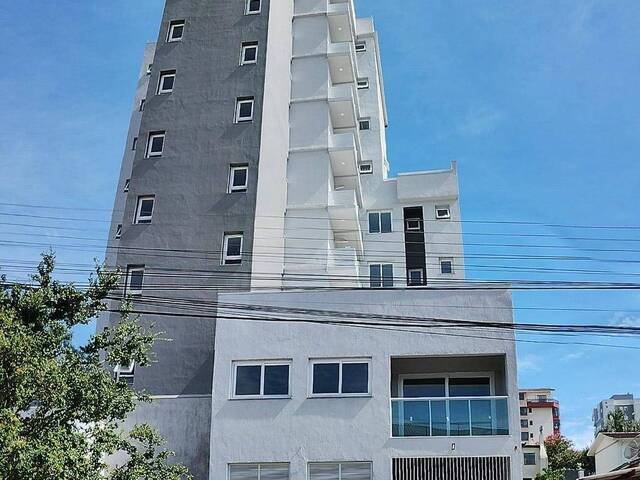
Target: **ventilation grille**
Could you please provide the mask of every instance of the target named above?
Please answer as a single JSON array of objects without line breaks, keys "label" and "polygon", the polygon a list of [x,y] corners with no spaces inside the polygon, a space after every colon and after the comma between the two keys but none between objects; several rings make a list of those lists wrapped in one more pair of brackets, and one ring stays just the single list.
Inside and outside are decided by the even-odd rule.
[{"label": "ventilation grille", "polygon": [[510,480],[510,457],[442,457],[440,458],[399,458],[393,459],[393,480]]}]

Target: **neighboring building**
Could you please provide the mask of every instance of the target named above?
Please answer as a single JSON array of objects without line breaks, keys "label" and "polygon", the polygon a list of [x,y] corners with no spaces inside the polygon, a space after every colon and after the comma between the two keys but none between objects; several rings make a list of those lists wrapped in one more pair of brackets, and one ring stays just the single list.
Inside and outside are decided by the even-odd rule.
[{"label": "neighboring building", "polygon": [[596,474],[598,475],[640,466],[640,432],[633,433],[629,432],[600,432],[597,436],[589,450],[587,455],[595,457]]},{"label": "neighboring building", "polygon": [[[371,19],[356,19],[352,0],[167,0],[157,43],[146,49],[115,204],[106,262],[125,271],[123,292],[134,297],[143,320],[174,341],[156,344],[156,362],[147,368],[115,367],[115,375],[150,393],[156,401],[140,407],[129,420],[155,425],[197,479],[298,480],[442,479],[497,480],[523,478],[513,331],[485,332],[477,322],[512,322],[510,293],[507,285],[465,283],[465,276],[456,167],[389,176],[385,132],[387,120],[378,38]],[[99,321],[99,328],[119,320],[116,314]],[[382,325],[358,325],[378,320]]]},{"label": "neighboring building", "polygon": [[560,419],[559,404],[558,400],[554,399],[555,390],[547,388],[539,388],[535,389],[520,389],[519,394],[521,437],[521,442],[534,445],[538,444],[547,437],[552,436],[560,435]]},{"label": "neighboring building", "polygon": [[523,480],[532,480],[546,468],[548,468],[549,462],[548,457],[544,443],[544,438],[541,432],[536,443],[530,443],[523,445]]},{"label": "neighboring building", "polygon": [[616,410],[623,412],[626,420],[631,420],[640,421],[640,398],[634,398],[633,394],[629,393],[625,394],[612,395],[610,398],[602,401],[594,408],[592,417],[594,425],[595,435],[602,431],[606,426],[608,414]]}]

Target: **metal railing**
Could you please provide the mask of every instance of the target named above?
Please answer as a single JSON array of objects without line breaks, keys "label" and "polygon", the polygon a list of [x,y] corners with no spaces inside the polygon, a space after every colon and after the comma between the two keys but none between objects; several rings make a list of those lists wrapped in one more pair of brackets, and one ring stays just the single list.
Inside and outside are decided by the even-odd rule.
[{"label": "metal railing", "polygon": [[451,436],[494,436],[509,435],[508,397],[484,396],[486,397],[452,397],[391,399],[392,437],[428,437]]}]

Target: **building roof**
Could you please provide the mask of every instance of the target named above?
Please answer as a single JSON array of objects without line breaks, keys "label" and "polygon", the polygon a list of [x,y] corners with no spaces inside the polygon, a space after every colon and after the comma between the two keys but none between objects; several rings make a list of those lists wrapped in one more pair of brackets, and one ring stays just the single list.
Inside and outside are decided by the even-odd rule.
[{"label": "building roof", "polygon": [[589,449],[587,453],[590,456],[594,456],[600,449],[600,447],[606,438],[619,439],[627,439],[631,438],[640,437],[640,432],[599,432],[596,438]]},{"label": "building roof", "polygon": [[633,468],[629,469],[621,470],[608,473],[585,477],[584,476],[584,480],[640,480],[640,468]]}]

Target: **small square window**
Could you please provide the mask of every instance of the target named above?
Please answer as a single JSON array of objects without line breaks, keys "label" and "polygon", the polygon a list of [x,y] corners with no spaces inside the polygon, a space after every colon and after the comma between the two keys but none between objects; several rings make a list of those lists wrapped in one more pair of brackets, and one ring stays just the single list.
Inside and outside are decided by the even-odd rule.
[{"label": "small square window", "polygon": [[388,233],[392,232],[392,217],[391,212],[369,212],[368,216],[369,226],[369,233]]},{"label": "small square window", "polygon": [[258,50],[258,42],[245,42],[242,44],[240,65],[254,64],[257,62]]},{"label": "small square window", "polygon": [[126,193],[129,191],[130,187],[130,179],[126,179],[123,188],[123,192]]},{"label": "small square window", "polygon": [[138,201],[136,211],[135,224],[150,224],[152,219],[154,207],[155,197],[153,196],[142,196],[138,197]]},{"label": "small square window", "polygon": [[357,88],[360,89],[368,89],[369,87],[369,79],[367,78],[357,79]]},{"label": "small square window", "polygon": [[521,427],[524,428],[528,428],[528,423],[526,419],[521,419]]},{"label": "small square window", "polygon": [[422,230],[422,219],[418,218],[408,218],[410,219],[405,219],[405,230],[408,231],[418,231],[418,232]]},{"label": "small square window", "polygon": [[359,129],[362,130],[370,130],[370,120],[366,119],[363,119],[359,121]]},{"label": "small square window", "polygon": [[237,192],[246,192],[248,183],[248,166],[244,165],[245,166],[231,166],[230,169],[228,189],[228,193]]},{"label": "small square window", "polygon": [[137,147],[138,139],[138,137],[134,137],[132,144],[132,150],[135,151]]},{"label": "small square window", "polygon": [[184,32],[185,24],[185,20],[178,20],[176,21],[172,21],[170,25],[168,33],[167,42],[173,42],[182,40]]},{"label": "small square window", "polygon": [[223,241],[223,265],[237,265],[242,263],[242,256],[243,234],[239,233],[237,234],[225,234]]},{"label": "small square window", "polygon": [[373,166],[372,162],[364,162],[359,165],[359,170],[360,174],[372,174],[373,172]]},{"label": "small square window", "polygon": [[125,294],[130,295],[140,295],[142,294],[144,279],[144,266],[127,266],[127,276],[126,289]]},{"label": "small square window", "polygon": [[358,396],[370,394],[369,379],[370,362],[367,358],[363,360],[338,360],[334,361],[318,360],[311,361],[311,396]]},{"label": "small square window", "polygon": [[254,98],[252,97],[243,97],[237,99],[236,104],[236,108],[235,119],[236,123],[249,122],[253,120]]},{"label": "small square window", "polygon": [[361,52],[365,52],[367,50],[367,46],[366,41],[359,41],[355,43],[355,51],[359,53]]},{"label": "small square window", "polygon": [[261,9],[261,0],[247,0],[245,14],[249,15],[253,14],[257,14],[260,13]]},{"label": "small square window", "polygon": [[389,288],[393,287],[394,282],[393,273],[393,264],[372,264],[369,266],[370,270],[370,288]]},{"label": "small square window", "polygon": [[453,259],[449,258],[441,258],[440,261],[440,269],[442,274],[453,274]]},{"label": "small square window", "polygon": [[122,234],[122,224],[118,224],[116,228],[115,238],[118,239],[120,239]]},{"label": "small square window", "polygon": [[525,442],[528,441],[528,432],[521,432],[521,441]]},{"label": "small square window", "polygon": [[536,457],[535,453],[524,453],[524,465],[536,465]]},{"label": "small square window", "polygon": [[146,155],[148,157],[155,157],[162,156],[164,147],[165,136],[165,132],[153,132],[149,134]]},{"label": "small square window", "polygon": [[159,81],[158,86],[157,93],[162,94],[171,93],[174,87],[176,75],[176,70],[168,70],[160,73]]},{"label": "small square window", "polygon": [[424,285],[424,270],[420,268],[421,269],[408,269],[408,284],[411,286]]},{"label": "small square window", "polygon": [[435,207],[436,217],[436,219],[450,219],[450,209],[449,205],[441,205]]},{"label": "small square window", "polygon": [[144,111],[144,108],[146,100],[141,98],[139,106],[139,111],[142,112]]}]

